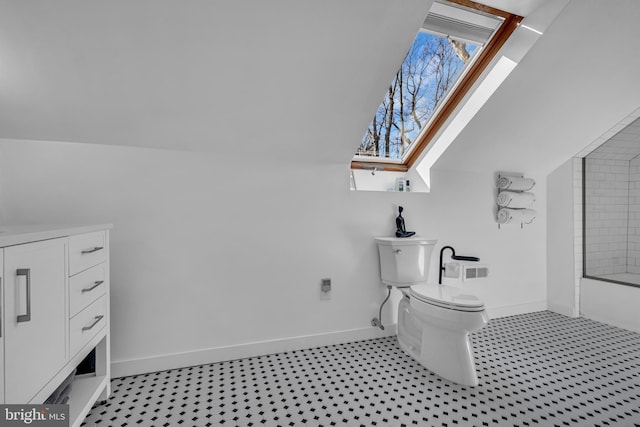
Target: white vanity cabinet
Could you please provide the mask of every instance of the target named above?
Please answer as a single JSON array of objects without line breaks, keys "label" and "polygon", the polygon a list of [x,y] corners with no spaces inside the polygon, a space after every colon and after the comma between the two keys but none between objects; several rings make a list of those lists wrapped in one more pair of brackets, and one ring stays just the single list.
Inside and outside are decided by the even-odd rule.
[{"label": "white vanity cabinet", "polygon": [[69,395],[70,426],[79,426],[89,410],[97,400],[105,400],[110,393],[109,316],[109,225],[49,228],[41,227],[5,227],[0,230],[0,403],[14,404],[43,403],[91,352],[95,350],[95,371],[76,376]]},{"label": "white vanity cabinet", "polygon": [[5,403],[25,403],[31,401],[51,378],[51,373],[61,370],[68,359],[66,306],[65,301],[66,270],[65,266],[66,250],[66,239],[54,239],[8,247],[4,249],[5,283],[5,314],[4,318],[5,332]]}]

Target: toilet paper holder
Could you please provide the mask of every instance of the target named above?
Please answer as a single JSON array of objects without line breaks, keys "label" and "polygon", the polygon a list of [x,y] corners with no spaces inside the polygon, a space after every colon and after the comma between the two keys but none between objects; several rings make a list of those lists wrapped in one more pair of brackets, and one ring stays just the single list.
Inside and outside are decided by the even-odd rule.
[{"label": "toilet paper holder", "polygon": [[463,256],[455,254],[455,249],[451,246],[445,246],[440,249],[439,266],[439,284],[442,285],[442,280],[443,272],[445,271],[445,267],[443,263],[443,254],[446,249],[451,249],[451,259],[459,261],[470,261],[475,262],[480,261],[480,258],[472,256]]}]

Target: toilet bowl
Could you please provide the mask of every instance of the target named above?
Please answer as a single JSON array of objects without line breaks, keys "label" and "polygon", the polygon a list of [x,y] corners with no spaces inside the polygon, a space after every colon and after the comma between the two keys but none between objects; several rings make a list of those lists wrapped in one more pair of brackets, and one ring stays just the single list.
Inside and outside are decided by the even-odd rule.
[{"label": "toilet bowl", "polygon": [[464,293],[458,288],[445,285],[430,284],[409,287],[409,294],[404,296],[399,305],[398,317],[398,340],[402,349],[422,365],[437,375],[459,384],[473,386],[478,385],[478,380],[469,333],[480,329],[488,323],[488,317],[483,302],[473,295]]},{"label": "toilet bowl", "polygon": [[436,241],[414,237],[412,238],[377,238],[380,258],[382,282],[387,285],[394,286],[401,290],[403,294],[398,310],[398,342],[403,351],[433,373],[458,384],[473,386],[479,384],[469,334],[488,324],[488,317],[483,301],[458,287],[426,283],[430,258]]}]

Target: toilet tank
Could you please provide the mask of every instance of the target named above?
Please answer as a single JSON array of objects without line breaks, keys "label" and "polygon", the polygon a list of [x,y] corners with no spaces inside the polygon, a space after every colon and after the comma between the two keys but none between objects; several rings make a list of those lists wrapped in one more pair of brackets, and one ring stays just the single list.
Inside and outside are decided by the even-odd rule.
[{"label": "toilet tank", "polygon": [[381,276],[382,282],[387,285],[402,287],[426,283],[429,270],[431,256],[437,240],[430,240],[414,236],[409,238],[381,237],[376,238],[379,253]]}]

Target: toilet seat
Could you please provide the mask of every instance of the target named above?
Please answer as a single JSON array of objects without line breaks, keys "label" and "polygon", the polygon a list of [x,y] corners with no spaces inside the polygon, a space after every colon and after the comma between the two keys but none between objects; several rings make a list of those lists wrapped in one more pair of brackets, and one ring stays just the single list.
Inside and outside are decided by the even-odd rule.
[{"label": "toilet seat", "polygon": [[465,294],[458,288],[447,285],[424,284],[411,286],[409,294],[413,298],[424,303],[439,307],[457,311],[474,312],[479,312],[485,310],[484,302],[475,296],[470,294]]}]

